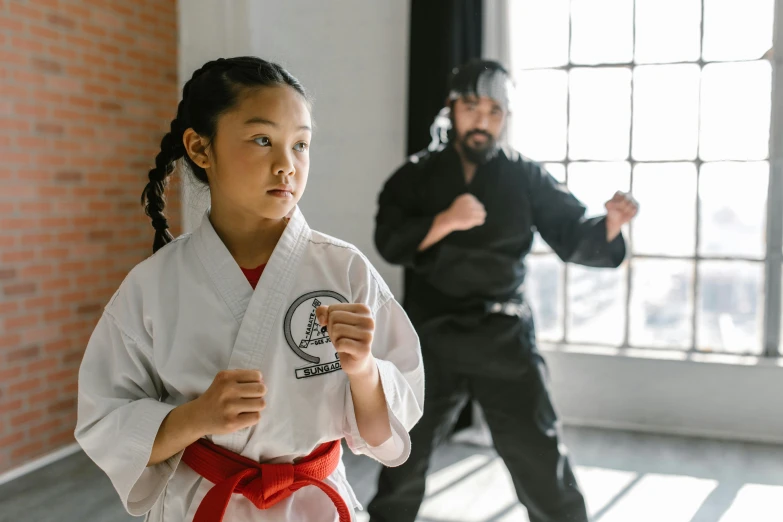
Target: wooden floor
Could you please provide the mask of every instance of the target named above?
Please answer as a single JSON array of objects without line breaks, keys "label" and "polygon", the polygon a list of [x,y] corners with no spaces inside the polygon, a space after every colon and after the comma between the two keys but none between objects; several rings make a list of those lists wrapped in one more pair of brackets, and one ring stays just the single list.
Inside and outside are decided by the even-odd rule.
[{"label": "wooden floor", "polygon": [[[670,437],[588,429],[566,429],[565,438],[577,465],[577,473],[595,522],[783,522],[783,446],[773,446]],[[109,481],[81,452],[0,487],[0,522],[126,522],[136,520],[125,513]],[[448,445],[437,451],[427,486],[427,496],[420,512],[420,522],[527,522],[525,511],[516,501],[507,471],[493,451],[464,445]],[[374,492],[377,467],[370,459],[346,454],[348,477],[365,505]],[[361,512],[358,519],[365,522],[368,518]]]}]

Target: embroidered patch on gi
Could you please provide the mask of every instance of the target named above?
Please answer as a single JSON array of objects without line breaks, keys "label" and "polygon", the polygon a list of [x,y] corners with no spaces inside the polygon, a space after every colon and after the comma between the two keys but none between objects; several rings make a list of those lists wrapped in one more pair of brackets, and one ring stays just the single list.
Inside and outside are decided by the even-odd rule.
[{"label": "embroidered patch on gi", "polygon": [[321,327],[316,318],[316,309],[322,305],[331,305],[339,303],[348,303],[347,299],[338,293],[326,290],[321,290],[308,293],[296,299],[287,311],[284,322],[284,332],[287,343],[294,353],[309,364],[295,370],[295,377],[299,379],[330,373],[341,369],[338,355],[334,350],[327,332],[326,327]]}]

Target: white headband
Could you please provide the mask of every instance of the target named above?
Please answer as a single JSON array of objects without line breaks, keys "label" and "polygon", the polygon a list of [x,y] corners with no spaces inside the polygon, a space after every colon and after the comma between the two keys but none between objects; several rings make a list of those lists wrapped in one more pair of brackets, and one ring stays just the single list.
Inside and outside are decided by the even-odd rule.
[{"label": "white headband", "polygon": [[513,88],[513,84],[510,78],[503,71],[497,70],[486,70],[479,75],[476,88],[476,92],[459,92],[453,89],[449,94],[449,100],[455,100],[471,94],[481,97],[485,96],[493,99],[499,102],[504,109],[510,110],[512,102]]}]

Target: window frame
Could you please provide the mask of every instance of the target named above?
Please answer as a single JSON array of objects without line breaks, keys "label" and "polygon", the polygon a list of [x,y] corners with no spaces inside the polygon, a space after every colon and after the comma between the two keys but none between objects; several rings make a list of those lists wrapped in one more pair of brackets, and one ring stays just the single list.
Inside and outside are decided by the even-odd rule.
[{"label": "window frame", "polygon": [[[781,293],[783,289],[783,176],[783,82],[782,58],[773,51],[772,57],[749,60],[705,61],[703,57],[704,39],[704,8],[705,0],[701,0],[700,41],[702,50],[698,60],[659,63],[636,63],[634,58],[631,62],[582,65],[570,62],[572,12],[569,5],[569,62],[562,66],[524,68],[529,71],[560,70],[567,72],[569,85],[566,106],[566,157],[561,161],[541,160],[542,164],[562,164],[565,168],[565,183],[568,183],[570,163],[613,163],[624,161],[630,164],[630,190],[634,190],[634,171],[637,164],[678,163],[695,164],[697,189],[695,228],[695,246],[693,255],[667,255],[635,254],[629,247],[625,272],[624,335],[620,348],[667,350],[685,353],[707,353],[698,348],[699,304],[699,265],[705,261],[750,261],[764,266],[762,283],[763,295],[758,301],[761,307],[762,343],[760,355],[767,357],[783,357],[781,342],[781,323],[783,316]],[[743,63],[760,61],[768,58],[772,68],[772,81],[769,150],[767,160],[769,167],[766,215],[765,252],[762,258],[744,256],[700,255],[702,210],[699,190],[702,165],[720,161],[703,161],[700,157],[700,138],[697,142],[696,160],[675,160],[639,161],[633,158],[634,72],[637,66],[697,64],[701,73],[706,65],[716,63]],[[570,160],[570,70],[591,68],[627,68],[631,73],[630,136],[627,157],[622,160]],[[633,279],[633,258],[661,260],[673,259],[693,262],[691,297],[693,301],[690,344],[688,348],[651,347],[631,345],[630,340]],[[570,267],[566,264],[562,274],[560,331],[563,336],[555,343],[572,344],[594,344],[569,341],[569,303],[568,299]],[[773,19],[773,49],[783,48],[783,0],[775,0]],[[634,0],[632,15],[634,52],[636,43],[636,3]],[[551,251],[533,251],[530,256],[554,256]],[[626,230],[631,244],[633,239],[633,222]],[[760,160],[729,160],[742,163]],[[701,123],[701,106],[698,119]]]}]

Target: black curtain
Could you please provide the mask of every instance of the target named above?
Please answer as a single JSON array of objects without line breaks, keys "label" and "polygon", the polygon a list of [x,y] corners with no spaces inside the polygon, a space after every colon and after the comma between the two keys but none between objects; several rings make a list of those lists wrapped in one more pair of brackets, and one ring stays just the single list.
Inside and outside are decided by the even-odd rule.
[{"label": "black curtain", "polygon": [[482,50],[483,0],[411,0],[409,60],[408,115],[408,129],[407,152],[413,154],[425,148],[430,142],[429,128],[438,112],[444,105],[447,95],[447,85],[452,69],[471,59],[480,58]]},{"label": "black curtain", "polygon": [[[408,120],[407,154],[413,154],[427,147],[431,140],[429,130],[434,118],[443,107],[448,93],[448,83],[452,69],[470,60],[481,57],[483,32],[483,0],[411,0],[409,55]],[[469,426],[473,421],[469,402],[457,422],[456,431]]]}]

